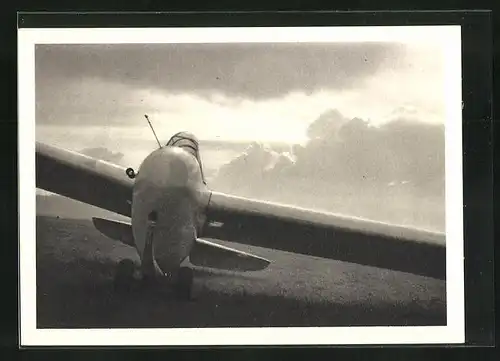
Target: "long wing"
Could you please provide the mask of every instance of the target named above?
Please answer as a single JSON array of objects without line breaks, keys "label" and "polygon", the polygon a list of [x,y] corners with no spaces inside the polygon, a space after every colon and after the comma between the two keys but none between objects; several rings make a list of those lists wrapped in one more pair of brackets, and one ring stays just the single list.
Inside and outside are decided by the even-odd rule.
[{"label": "long wing", "polygon": [[74,152],[37,142],[36,147],[36,186],[41,189],[58,194],[102,208],[126,216],[131,217],[131,206],[133,181],[126,176],[125,168],[103,161],[99,160]]},{"label": "long wing", "polygon": [[331,214],[327,214],[299,208],[226,195],[213,191],[207,211],[207,224],[202,233],[202,237],[219,239],[321,257],[334,259],[417,274],[442,279],[446,277],[446,250],[444,234]]}]

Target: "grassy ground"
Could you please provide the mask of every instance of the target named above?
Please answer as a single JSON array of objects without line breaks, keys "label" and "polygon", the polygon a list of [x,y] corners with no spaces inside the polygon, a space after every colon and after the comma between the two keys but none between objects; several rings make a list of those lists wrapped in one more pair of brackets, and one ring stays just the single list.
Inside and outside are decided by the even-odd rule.
[{"label": "grassy ground", "polygon": [[195,300],[189,302],[176,300],[169,295],[156,292],[133,292],[125,297],[114,293],[111,284],[115,265],[122,258],[138,259],[133,249],[104,237],[87,220],[70,220],[39,216],[37,220],[37,323],[39,328],[182,327],[288,326],[441,325],[446,323],[445,283],[438,280],[341,262],[240,245],[226,244],[273,260],[272,266],[263,271],[241,274],[196,268]]}]

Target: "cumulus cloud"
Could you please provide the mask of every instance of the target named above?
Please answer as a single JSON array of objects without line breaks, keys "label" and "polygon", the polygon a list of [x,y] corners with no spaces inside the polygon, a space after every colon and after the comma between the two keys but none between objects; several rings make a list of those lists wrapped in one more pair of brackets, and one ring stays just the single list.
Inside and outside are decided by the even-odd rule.
[{"label": "cumulus cloud", "polygon": [[[416,184],[423,184],[427,181],[444,174],[444,126],[440,124],[423,123],[402,117],[398,117],[381,125],[375,126],[360,117],[348,120],[337,110],[333,109],[326,112],[316,119],[309,127],[307,132],[310,140],[304,147],[297,145],[293,147],[292,153],[295,157],[293,164],[293,174],[324,173],[329,179],[351,181],[369,180],[386,183],[395,180],[410,180]],[[277,164],[276,159],[285,155],[279,154],[268,146],[256,143],[237,159],[227,165],[228,169],[239,164],[246,164],[252,172],[254,168],[280,170],[276,165],[270,167],[269,163]]]},{"label": "cumulus cloud", "polygon": [[[308,133],[310,140],[303,146],[294,144],[290,152],[277,151],[263,144],[253,144],[241,155],[221,168],[213,183],[216,189],[245,196],[269,199],[286,203],[314,206],[330,211],[345,211],[352,214],[373,218],[384,217],[382,208],[388,209],[397,204],[398,211],[385,216],[385,221],[393,221],[397,223],[414,222],[435,228],[444,227],[444,192],[445,168],[444,125],[433,124],[398,116],[387,122],[376,126],[361,118],[348,119],[337,110],[331,109],[320,116],[309,126]],[[435,202],[434,209],[429,209],[428,201]]]}]

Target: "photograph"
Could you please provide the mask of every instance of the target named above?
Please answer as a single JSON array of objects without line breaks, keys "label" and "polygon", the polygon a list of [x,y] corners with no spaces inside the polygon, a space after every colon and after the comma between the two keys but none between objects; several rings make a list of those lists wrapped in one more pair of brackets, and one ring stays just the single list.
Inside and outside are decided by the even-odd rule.
[{"label": "photograph", "polygon": [[464,343],[464,301],[462,191],[461,40],[460,26],[219,28],[19,29],[19,112],[21,345],[200,345]]}]

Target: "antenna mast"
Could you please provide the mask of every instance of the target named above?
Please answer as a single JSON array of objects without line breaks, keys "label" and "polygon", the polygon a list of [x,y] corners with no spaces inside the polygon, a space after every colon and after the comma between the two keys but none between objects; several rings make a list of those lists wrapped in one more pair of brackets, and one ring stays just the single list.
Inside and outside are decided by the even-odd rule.
[{"label": "antenna mast", "polygon": [[160,149],[161,147],[161,143],[160,143],[153,127],[149,118],[147,114],[144,115],[152,131],[159,146]]}]

